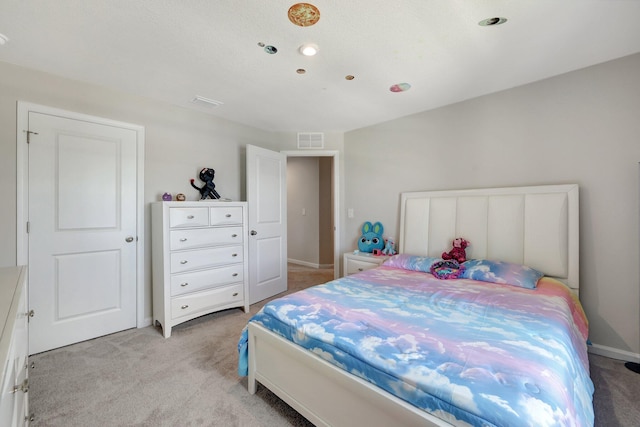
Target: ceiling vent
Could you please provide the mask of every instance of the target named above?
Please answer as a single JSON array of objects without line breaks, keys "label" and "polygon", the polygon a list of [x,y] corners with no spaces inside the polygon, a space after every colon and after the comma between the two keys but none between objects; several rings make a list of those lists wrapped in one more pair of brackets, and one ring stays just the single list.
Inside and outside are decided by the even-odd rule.
[{"label": "ceiling vent", "polygon": [[320,132],[303,132],[297,134],[298,140],[298,149],[324,149],[324,133]]},{"label": "ceiling vent", "polygon": [[204,97],[200,96],[195,96],[195,97],[191,102],[197,105],[208,107],[217,107],[223,105],[223,102],[218,101]]}]

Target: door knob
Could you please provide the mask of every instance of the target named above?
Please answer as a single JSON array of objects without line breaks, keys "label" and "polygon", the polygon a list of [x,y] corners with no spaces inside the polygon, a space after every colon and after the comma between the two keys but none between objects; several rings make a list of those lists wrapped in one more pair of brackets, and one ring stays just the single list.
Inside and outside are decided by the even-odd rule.
[{"label": "door knob", "polygon": [[125,241],[129,243],[134,241],[134,237],[130,236],[129,236],[125,238]]},{"label": "door knob", "polygon": [[250,234],[253,236],[257,235],[257,231],[253,230],[251,230]]}]

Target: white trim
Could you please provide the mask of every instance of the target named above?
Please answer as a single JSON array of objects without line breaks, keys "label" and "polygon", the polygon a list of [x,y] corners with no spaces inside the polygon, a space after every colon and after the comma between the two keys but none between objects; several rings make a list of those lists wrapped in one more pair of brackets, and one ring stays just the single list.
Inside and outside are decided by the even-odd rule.
[{"label": "white trim", "polygon": [[142,126],[55,108],[26,102],[18,101],[17,106],[16,152],[17,162],[17,189],[16,228],[17,232],[16,241],[16,256],[18,265],[28,265],[28,236],[26,230],[26,225],[28,218],[28,151],[27,142],[28,116],[29,112],[34,112],[68,118],[76,120],[82,120],[130,129],[136,132],[137,158],[137,199],[136,203],[137,249],[137,260],[136,287],[137,291],[136,314],[136,326],[140,328],[150,325],[150,320],[144,317],[145,302],[144,287],[144,244],[145,240],[144,231],[144,156],[145,128]]},{"label": "white trim", "polygon": [[334,226],[334,279],[340,277],[339,271],[340,265],[340,243],[339,239],[340,233],[340,199],[339,194],[340,184],[339,180],[340,176],[339,170],[340,166],[339,151],[331,150],[297,151],[286,151],[281,151],[281,153],[288,157],[333,157],[333,188],[332,193],[334,208],[333,216]]},{"label": "white trim", "polygon": [[332,268],[335,266],[332,264],[323,264],[313,263],[301,260],[294,259],[288,258],[287,262],[292,264],[318,269],[325,269]]},{"label": "white trim", "polygon": [[640,354],[627,351],[606,346],[597,344],[590,344],[588,348],[589,353],[598,355],[618,360],[629,361],[637,363],[640,363]]}]

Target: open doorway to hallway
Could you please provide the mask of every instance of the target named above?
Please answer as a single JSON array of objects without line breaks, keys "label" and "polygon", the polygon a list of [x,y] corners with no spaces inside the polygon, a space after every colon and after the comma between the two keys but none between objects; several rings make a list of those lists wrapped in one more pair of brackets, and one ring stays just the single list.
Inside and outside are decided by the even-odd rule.
[{"label": "open doorway to hallway", "polygon": [[334,189],[334,156],[303,156],[287,155],[287,198],[288,256],[289,266],[303,266],[308,268],[325,269],[334,269],[335,257],[335,234],[336,226],[335,222]]}]

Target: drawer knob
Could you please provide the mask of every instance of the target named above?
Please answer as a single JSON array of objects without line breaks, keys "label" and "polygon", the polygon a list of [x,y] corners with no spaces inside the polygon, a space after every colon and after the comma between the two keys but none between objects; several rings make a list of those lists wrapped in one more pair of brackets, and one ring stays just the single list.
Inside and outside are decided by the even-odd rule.
[{"label": "drawer knob", "polygon": [[237,296],[238,294],[236,291],[233,295],[233,297]]},{"label": "drawer knob", "polygon": [[358,268],[358,271],[364,271],[363,268]]},{"label": "drawer knob", "polygon": [[232,256],[233,257],[237,257],[238,254],[237,253],[233,253]]},{"label": "drawer knob", "polygon": [[195,217],[193,215],[189,215],[188,214],[187,219],[192,219]]},{"label": "drawer knob", "polygon": [[180,264],[184,264],[183,265],[188,263],[188,261],[187,260],[184,260],[180,261]]},{"label": "drawer knob", "polygon": [[232,234],[232,236],[233,238],[237,237],[237,234]]},{"label": "drawer knob", "polygon": [[180,242],[186,242],[187,240],[187,238],[182,238],[181,237]]},{"label": "drawer knob", "polygon": [[233,273],[232,277],[234,277],[238,276],[238,273]]},{"label": "drawer knob", "polygon": [[188,286],[188,282],[184,282],[186,283],[183,283],[179,286],[184,287]]},{"label": "drawer knob", "polygon": [[185,309],[189,307],[189,305],[185,305],[187,304],[183,305],[182,304],[181,309]]},{"label": "drawer knob", "polygon": [[226,214],[226,217],[229,218],[231,217],[231,214]]},{"label": "drawer knob", "polygon": [[15,385],[13,386],[12,393],[17,393],[15,392],[21,391],[25,393],[27,393],[29,389],[29,382],[27,377],[21,384]]}]

